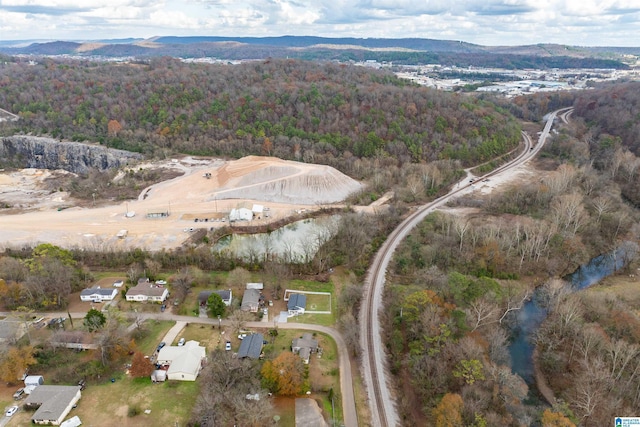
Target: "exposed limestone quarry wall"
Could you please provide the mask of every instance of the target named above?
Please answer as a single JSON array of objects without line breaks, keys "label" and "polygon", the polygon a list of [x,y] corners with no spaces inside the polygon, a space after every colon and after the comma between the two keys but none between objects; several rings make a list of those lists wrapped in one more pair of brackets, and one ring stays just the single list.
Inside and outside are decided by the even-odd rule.
[{"label": "exposed limestone quarry wall", "polygon": [[79,174],[87,174],[91,169],[104,170],[119,167],[143,158],[140,154],[120,150],[112,149],[97,145],[86,144],[75,142],[62,142],[50,138],[27,136],[13,136],[0,138],[0,161],[17,167],[47,169],[60,169]]}]

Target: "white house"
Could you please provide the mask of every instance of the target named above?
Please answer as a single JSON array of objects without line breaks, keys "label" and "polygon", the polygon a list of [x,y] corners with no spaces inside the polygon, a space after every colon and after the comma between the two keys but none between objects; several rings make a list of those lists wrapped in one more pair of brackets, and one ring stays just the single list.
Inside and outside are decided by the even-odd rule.
[{"label": "white house", "polygon": [[287,309],[290,316],[294,316],[304,314],[306,307],[306,295],[302,294],[298,294],[293,293],[289,297],[287,304]]},{"label": "white house", "polygon": [[31,418],[32,423],[48,425],[60,425],[61,423],[81,397],[80,386],[39,385],[24,402],[25,407],[31,409],[37,409]]},{"label": "white house", "polygon": [[195,381],[203,365],[206,361],[206,348],[199,345],[199,342],[191,340],[186,342],[183,346],[166,346],[161,349],[157,357],[157,363],[163,365],[169,365],[167,372],[167,378],[170,380],[191,381]]},{"label": "white house", "polygon": [[118,290],[111,288],[112,289],[96,287],[82,290],[80,294],[81,300],[85,302],[95,302],[110,301],[116,297]]},{"label": "white house", "polygon": [[129,289],[126,294],[126,300],[131,301],[144,302],[148,301],[155,302],[163,302],[168,298],[169,292],[167,286],[146,282],[139,282],[139,284],[134,287]]}]

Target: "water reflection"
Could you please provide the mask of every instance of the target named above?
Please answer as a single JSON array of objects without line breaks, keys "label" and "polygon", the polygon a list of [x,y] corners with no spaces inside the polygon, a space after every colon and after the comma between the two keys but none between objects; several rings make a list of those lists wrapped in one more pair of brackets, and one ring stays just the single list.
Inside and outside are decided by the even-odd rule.
[{"label": "water reflection", "polygon": [[292,223],[271,232],[248,235],[236,234],[225,237],[219,240],[213,248],[214,251],[225,252],[249,262],[267,259],[296,263],[304,263],[312,260],[320,246],[329,240],[337,231],[340,215],[327,216],[302,220]]}]

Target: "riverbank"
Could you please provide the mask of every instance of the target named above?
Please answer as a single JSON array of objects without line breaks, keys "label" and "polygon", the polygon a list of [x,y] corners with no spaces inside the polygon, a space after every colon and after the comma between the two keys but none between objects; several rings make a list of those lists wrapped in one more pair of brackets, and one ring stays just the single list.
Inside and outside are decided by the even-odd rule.
[{"label": "riverbank", "polygon": [[534,378],[535,384],[540,394],[548,404],[553,406],[557,402],[553,391],[550,387],[548,382],[541,369],[539,363],[539,353],[536,345],[532,356],[534,372]]}]

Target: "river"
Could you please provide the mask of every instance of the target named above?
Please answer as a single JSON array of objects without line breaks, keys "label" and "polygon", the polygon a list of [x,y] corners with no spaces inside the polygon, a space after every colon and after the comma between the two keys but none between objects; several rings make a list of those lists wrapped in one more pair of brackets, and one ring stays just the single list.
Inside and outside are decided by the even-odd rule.
[{"label": "river", "polygon": [[[533,338],[536,332],[548,314],[546,308],[540,305],[542,288],[537,288],[532,298],[524,304],[523,308],[516,313],[516,326],[512,329],[513,339],[509,347],[513,372],[521,376],[529,386],[535,396],[537,392],[534,375],[533,353],[535,349]],[[610,253],[598,256],[585,265],[579,267],[575,272],[564,278],[567,282],[571,283],[571,290],[576,291],[589,287],[623,267],[627,259],[626,254],[627,249],[623,246]]]}]

